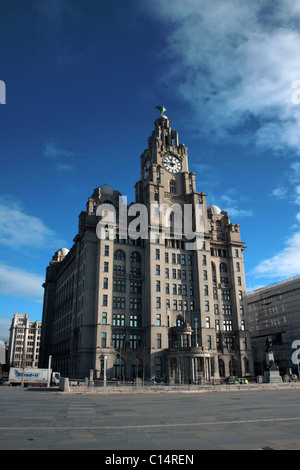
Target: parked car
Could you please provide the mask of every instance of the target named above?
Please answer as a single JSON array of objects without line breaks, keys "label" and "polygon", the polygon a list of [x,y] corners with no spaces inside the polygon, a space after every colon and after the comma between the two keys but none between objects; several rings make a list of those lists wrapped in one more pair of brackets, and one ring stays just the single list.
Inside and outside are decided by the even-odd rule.
[{"label": "parked car", "polygon": [[7,378],[0,378],[0,386],[9,385],[9,382]]},{"label": "parked car", "polygon": [[245,378],[235,378],[237,379],[229,380],[227,383],[227,385],[236,384],[248,384],[248,380]]}]

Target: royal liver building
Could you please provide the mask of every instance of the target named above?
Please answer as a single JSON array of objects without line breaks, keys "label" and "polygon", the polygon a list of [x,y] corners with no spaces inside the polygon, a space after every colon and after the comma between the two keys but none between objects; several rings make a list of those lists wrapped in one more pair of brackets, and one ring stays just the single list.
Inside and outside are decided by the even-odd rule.
[{"label": "royal liver building", "polygon": [[178,134],[171,127],[162,107],[160,115],[156,120],[154,130],[148,140],[148,147],[140,156],[141,178],[135,185],[136,201],[131,204],[116,190],[105,184],[96,188],[87,202],[86,210],[79,215],[79,228],[71,250],[61,249],[56,252],[46,271],[40,358],[40,366],[47,366],[51,354],[54,369],[60,371],[62,375],[74,378],[85,378],[93,369],[94,379],[134,379],[138,377],[180,383],[204,383],[230,376],[245,376],[254,374],[245,307],[244,244],[241,240],[239,225],[231,223],[227,213],[212,205],[207,207],[206,194],[196,191],[195,174],[188,170],[187,146],[179,143]]}]

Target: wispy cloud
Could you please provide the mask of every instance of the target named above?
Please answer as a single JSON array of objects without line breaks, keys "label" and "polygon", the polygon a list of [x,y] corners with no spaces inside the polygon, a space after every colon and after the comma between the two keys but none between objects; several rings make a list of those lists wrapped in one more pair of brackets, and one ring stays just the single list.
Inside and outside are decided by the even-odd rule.
[{"label": "wispy cloud", "polygon": [[225,193],[216,195],[216,194],[210,197],[210,202],[220,207],[220,209],[227,212],[230,218],[235,217],[239,218],[249,217],[253,217],[255,213],[251,208],[247,207],[248,198],[235,189],[230,187]]},{"label": "wispy cloud", "polygon": [[[69,172],[74,170],[74,165],[73,163],[77,157],[82,157],[83,155],[82,153],[71,151],[64,148],[59,145],[53,141],[50,140],[45,143],[43,150],[43,154],[46,158],[54,161],[54,164],[58,171],[64,171]],[[71,159],[72,163],[69,163]],[[67,159],[68,163],[65,162]]]},{"label": "wispy cloud", "polygon": [[47,141],[44,146],[43,153],[46,158],[52,159],[65,158],[63,157],[72,158],[77,156],[81,154],[71,151],[65,149],[57,145],[55,142],[51,141]]},{"label": "wispy cloud", "polygon": [[263,261],[254,269],[252,274],[256,275],[258,277],[268,277],[272,279],[282,279],[296,275],[300,275],[300,231],[297,231],[293,236],[286,240],[286,247],[280,252],[278,254]]},{"label": "wispy cloud", "polygon": [[212,136],[217,139],[255,145],[261,148],[272,149],[273,153],[289,152],[300,156],[300,105],[292,104],[292,82],[300,78],[300,63],[299,59],[300,41],[300,7],[296,0],[283,3],[278,1],[266,2],[255,0],[250,2],[214,0],[213,4],[204,0],[164,0],[153,0],[150,7],[155,15],[167,23],[169,43],[164,55],[169,58],[168,69],[164,75],[166,82],[171,76],[178,94],[193,106],[200,135]]},{"label": "wispy cloud", "polygon": [[42,285],[44,281],[44,276],[29,272],[27,270],[10,266],[5,264],[0,263],[0,294],[7,296],[16,297],[23,297],[37,300],[41,300],[43,296],[43,290]]},{"label": "wispy cloud", "polygon": [[25,210],[21,202],[12,196],[6,195],[0,197],[0,224],[1,228],[0,235],[0,245],[7,247],[14,250],[21,250],[26,248],[34,247],[36,249],[40,249],[46,246],[51,246],[55,247],[63,245],[63,241],[54,231],[47,227],[41,219],[32,215],[26,214]]}]

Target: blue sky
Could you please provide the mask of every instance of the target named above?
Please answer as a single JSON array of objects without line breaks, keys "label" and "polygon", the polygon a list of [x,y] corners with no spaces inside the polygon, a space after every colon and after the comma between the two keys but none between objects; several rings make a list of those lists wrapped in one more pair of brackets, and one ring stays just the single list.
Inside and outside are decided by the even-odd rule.
[{"label": "blue sky", "polygon": [[242,239],[246,244],[245,260],[247,287],[255,288],[300,274],[300,105],[294,98],[292,84],[300,78],[300,6],[298,1],[256,0],[245,2],[234,0],[150,0],[50,0],[2,0],[0,6],[0,79],[6,83],[6,104],[0,106],[0,154],[1,158],[0,215],[0,339],[6,339],[13,312],[28,313],[31,320],[41,320],[44,270],[59,247],[71,248],[77,229],[78,216],[95,187],[105,183],[112,185],[133,201],[135,183],[140,177],[140,156],[146,146],[157,116],[156,106],[164,103],[173,128],[179,132],[180,141],[188,146],[190,170],[197,174],[197,189],[207,193],[208,201],[228,211],[232,222],[241,224]]}]

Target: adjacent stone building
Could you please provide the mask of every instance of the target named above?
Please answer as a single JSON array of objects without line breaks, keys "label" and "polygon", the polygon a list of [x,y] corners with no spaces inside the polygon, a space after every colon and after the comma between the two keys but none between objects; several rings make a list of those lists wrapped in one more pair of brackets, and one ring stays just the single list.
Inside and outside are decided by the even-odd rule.
[{"label": "adjacent stone building", "polygon": [[292,362],[292,357],[295,350],[292,346],[295,340],[300,342],[300,277],[296,277],[252,292],[247,295],[247,315],[253,348],[253,352],[255,371],[257,375],[261,375],[265,368],[265,361],[266,341],[269,337],[272,341],[275,361],[280,369],[282,374],[286,374],[290,368],[293,369],[294,373],[298,373],[298,365]]},{"label": "adjacent stone building", "polygon": [[[148,140],[148,147],[140,157],[141,179],[135,184],[136,202],[129,205],[120,192],[105,184],[96,188],[87,202],[85,211],[80,213],[78,230],[72,249],[58,249],[47,268],[45,283],[40,367],[46,366],[50,353],[53,358],[53,367],[68,377],[86,377],[93,369],[95,378],[103,378],[106,370],[107,379],[144,377],[186,383],[217,380],[223,377],[253,375],[250,338],[247,328],[245,305],[245,286],[243,252],[245,248],[240,236],[240,226],[231,223],[228,214],[216,206],[207,206],[205,193],[196,191],[196,175],[188,170],[187,146],[179,143],[178,133],[171,128],[169,119],[162,114],[155,122],[155,128]],[[113,217],[108,219],[109,207],[114,207]]]},{"label": "adjacent stone building", "polygon": [[41,322],[37,321],[30,321],[28,313],[22,314],[15,312],[10,329],[9,348],[9,367],[38,367],[40,346],[41,328]]}]

